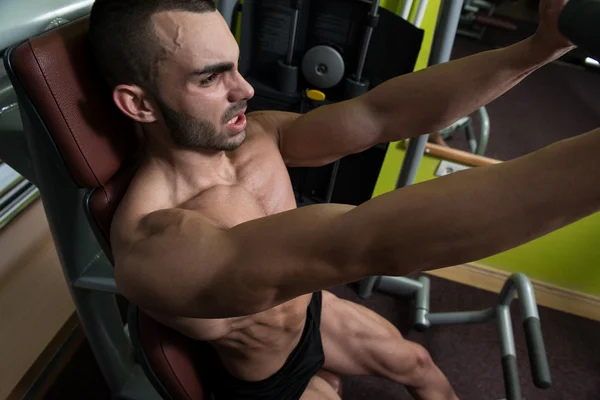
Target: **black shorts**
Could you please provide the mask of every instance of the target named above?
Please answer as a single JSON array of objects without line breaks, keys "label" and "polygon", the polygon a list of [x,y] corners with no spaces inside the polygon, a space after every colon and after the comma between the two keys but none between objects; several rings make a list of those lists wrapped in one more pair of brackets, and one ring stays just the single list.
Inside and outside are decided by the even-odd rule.
[{"label": "black shorts", "polygon": [[311,301],[307,309],[307,316],[304,330],[299,343],[290,355],[282,368],[272,376],[262,381],[252,382],[245,381],[235,378],[221,365],[218,361],[213,369],[211,365],[210,377],[211,387],[215,400],[296,400],[300,399],[312,378],[319,372],[324,363],[324,358],[320,330],[320,324],[322,301],[322,292],[313,293]]}]

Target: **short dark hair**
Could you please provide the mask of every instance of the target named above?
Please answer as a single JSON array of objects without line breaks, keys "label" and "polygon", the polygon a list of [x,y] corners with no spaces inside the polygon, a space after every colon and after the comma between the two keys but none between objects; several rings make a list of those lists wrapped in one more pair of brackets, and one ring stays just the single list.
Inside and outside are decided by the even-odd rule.
[{"label": "short dark hair", "polygon": [[90,45],[93,61],[112,89],[120,84],[134,84],[149,90],[155,90],[158,65],[164,51],[160,45],[151,25],[151,17],[158,12],[176,10],[202,13],[215,11],[214,1],[204,0],[96,0],[91,10],[88,40]]}]

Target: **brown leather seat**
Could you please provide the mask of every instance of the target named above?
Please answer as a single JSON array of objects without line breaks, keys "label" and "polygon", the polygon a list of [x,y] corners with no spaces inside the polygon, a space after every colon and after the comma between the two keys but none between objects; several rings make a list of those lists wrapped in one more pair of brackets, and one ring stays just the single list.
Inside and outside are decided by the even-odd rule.
[{"label": "brown leather seat", "polygon": [[[136,170],[136,161],[140,146],[138,127],[114,106],[108,89],[90,63],[86,43],[88,19],[84,18],[29,40],[10,51],[10,63],[19,83],[17,89],[26,94],[27,101],[20,106],[27,108],[29,116],[37,117],[37,124],[47,131],[50,146],[55,146],[72,178],[78,186],[89,190],[85,205],[97,238],[109,259],[113,262],[109,238],[110,226],[114,213]],[[152,383],[163,397],[175,399],[203,399],[211,397],[202,382],[202,366],[205,359],[202,346],[173,330],[158,323],[133,306],[129,315],[130,331],[138,359]],[[331,383],[339,383],[339,377],[329,376]]]}]

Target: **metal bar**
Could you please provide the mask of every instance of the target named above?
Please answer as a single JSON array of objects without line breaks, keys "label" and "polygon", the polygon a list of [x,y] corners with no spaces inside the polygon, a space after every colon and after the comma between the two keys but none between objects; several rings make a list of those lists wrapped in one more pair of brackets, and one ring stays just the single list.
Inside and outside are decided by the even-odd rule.
[{"label": "metal bar", "polygon": [[429,310],[430,306],[430,281],[428,277],[424,276],[420,276],[418,279],[422,286],[422,288],[417,292],[415,300],[415,321],[414,325],[417,330],[422,332],[429,328],[431,324],[428,319]]},{"label": "metal bar", "polygon": [[288,46],[288,50],[286,60],[287,65],[292,65],[295,46],[297,34],[301,2],[300,0],[296,0],[294,6],[295,7],[290,35]]},{"label": "metal bar", "polygon": [[379,282],[378,291],[390,294],[393,294],[403,296],[412,296],[419,292],[423,288],[423,284],[419,281],[403,277],[399,277],[383,276]]},{"label": "metal bar", "polygon": [[468,121],[470,122],[465,126],[465,130],[466,136],[470,151],[473,153],[476,153],[478,144],[473,130],[472,121]]},{"label": "metal bar", "polygon": [[88,277],[83,277],[76,280],[73,284],[74,287],[82,289],[93,290],[115,294],[120,294],[120,293],[113,278],[101,277],[96,277],[90,276]]},{"label": "metal bar", "polygon": [[218,3],[217,8],[223,17],[232,31],[234,22],[233,19],[233,15],[238,2],[238,0],[219,0]]},{"label": "metal bar", "polygon": [[[364,70],[364,66],[366,62],[367,55],[370,45],[370,43],[374,28],[370,25],[366,27],[366,28],[360,53],[359,54],[359,60],[355,76],[357,82],[361,81]],[[375,17],[378,15],[380,0],[373,0],[371,9],[369,15]]]},{"label": "metal bar", "polygon": [[419,28],[421,27],[424,17],[428,4],[429,0],[420,0],[419,4],[418,4],[414,22],[414,25]]},{"label": "metal bar", "polygon": [[[460,17],[463,0],[445,0],[440,11],[440,17],[435,31],[429,63],[429,65],[433,65],[443,63],[449,61]],[[419,137],[411,139],[405,154],[401,171],[397,182],[396,189],[413,184],[424,153],[428,138],[428,135],[423,135]]]},{"label": "metal bar", "polygon": [[74,280],[72,284],[75,287],[80,289],[93,290],[115,294],[121,294],[114,279],[114,269],[109,261],[106,257],[103,252],[99,252],[92,260],[89,264],[88,268],[84,270],[81,276]]},{"label": "metal bar", "polygon": [[522,317],[523,322],[524,321],[531,317],[539,319],[539,315],[534,291],[530,281],[524,274],[518,273],[512,275],[507,281],[503,287],[500,296],[499,304],[509,306],[514,298],[515,293],[518,293],[520,302]]},{"label": "metal bar", "polygon": [[490,132],[490,120],[489,115],[485,106],[482,106],[478,111],[480,115],[480,136],[476,150],[475,154],[483,156],[485,154],[489,140]]},{"label": "metal bar", "polygon": [[518,293],[521,310],[523,325],[525,332],[532,375],[535,385],[539,388],[547,388],[551,386],[551,376],[543,339],[535,295],[532,284],[525,275],[518,273],[511,276],[502,289],[500,296],[500,306],[509,307],[514,297],[515,293]]},{"label": "metal bar", "polygon": [[381,278],[381,277],[376,276],[365,278],[359,281],[357,293],[361,299],[365,299],[371,296],[373,291],[376,289],[378,282]]},{"label": "metal bar", "polygon": [[429,135],[423,135],[416,138],[411,139],[405,154],[399,177],[396,186],[397,189],[411,185],[414,183],[418,169],[424,154]]},{"label": "metal bar", "polygon": [[326,198],[326,203],[331,203],[334,190],[340,165],[341,160],[337,160],[334,164],[329,183],[328,190]]},{"label": "metal bar", "polygon": [[413,3],[413,0],[404,0],[402,7],[399,12],[400,17],[404,19],[404,20],[408,20]]},{"label": "metal bar", "polygon": [[506,396],[506,400],[521,400],[521,394],[516,355],[516,350],[515,346],[511,320],[509,306],[505,305],[499,305],[496,309],[498,326],[498,331],[500,338],[503,368]]},{"label": "metal bar", "polygon": [[428,319],[431,325],[439,325],[462,324],[473,324],[485,322],[492,320],[494,317],[496,312],[494,308],[490,308],[485,310],[477,311],[461,312],[439,313],[429,314]]},{"label": "metal bar", "polygon": [[440,12],[440,17],[435,32],[429,61],[429,65],[434,65],[443,63],[449,61],[451,54],[458,25],[460,18],[463,0],[444,0]]},{"label": "metal bar", "polygon": [[509,306],[505,305],[497,306],[496,314],[497,314],[499,334],[501,345],[501,353],[503,357],[507,355],[512,355],[516,356],[516,350],[514,340],[514,336],[513,332]]}]

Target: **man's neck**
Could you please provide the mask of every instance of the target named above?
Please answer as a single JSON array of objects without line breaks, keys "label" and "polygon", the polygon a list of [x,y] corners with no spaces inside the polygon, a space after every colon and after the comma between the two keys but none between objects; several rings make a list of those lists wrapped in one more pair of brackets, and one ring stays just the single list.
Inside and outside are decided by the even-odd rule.
[{"label": "man's neck", "polygon": [[235,172],[231,160],[226,152],[222,151],[199,149],[187,149],[175,146],[173,143],[160,143],[149,139],[146,144],[146,156],[148,164],[153,164],[171,172],[176,176],[191,182],[196,182],[200,176],[204,179],[215,179],[231,181],[235,180]]}]

